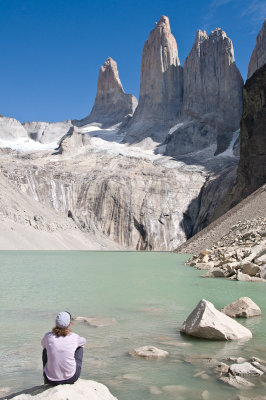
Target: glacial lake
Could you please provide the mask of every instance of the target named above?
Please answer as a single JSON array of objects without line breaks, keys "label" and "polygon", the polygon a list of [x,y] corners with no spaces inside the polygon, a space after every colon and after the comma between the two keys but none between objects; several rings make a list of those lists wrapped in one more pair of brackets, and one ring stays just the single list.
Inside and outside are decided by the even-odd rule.
[{"label": "glacial lake", "polygon": [[[82,378],[96,380],[107,385],[112,393],[120,400],[183,400],[202,399],[201,392],[208,390],[210,399],[233,399],[241,392],[218,381],[214,375],[196,375],[204,370],[208,373],[200,361],[197,365],[186,362],[190,357],[209,355],[220,360],[227,357],[258,357],[266,360],[266,284],[230,281],[222,279],[204,279],[199,276],[204,272],[183,265],[188,256],[158,252],[129,252],[1,251],[0,256],[0,318],[1,322],[0,339],[0,388],[7,387],[14,392],[42,383],[41,347],[40,342],[43,335],[53,327],[56,314],[62,310],[68,310],[75,316],[114,318],[116,323],[109,326],[95,328],[83,323],[73,323],[72,330],[87,338],[83,364]],[[200,299],[204,298],[211,301],[218,309],[242,296],[250,296],[261,308],[264,316],[240,321],[253,332],[254,338],[246,342],[215,342],[196,339],[180,335],[179,328]],[[153,345],[169,352],[169,356],[163,360],[150,360],[133,358],[128,354],[132,349],[146,345]],[[262,378],[258,387],[242,392],[248,397],[265,394],[266,379]],[[159,392],[153,395],[150,390]]]}]

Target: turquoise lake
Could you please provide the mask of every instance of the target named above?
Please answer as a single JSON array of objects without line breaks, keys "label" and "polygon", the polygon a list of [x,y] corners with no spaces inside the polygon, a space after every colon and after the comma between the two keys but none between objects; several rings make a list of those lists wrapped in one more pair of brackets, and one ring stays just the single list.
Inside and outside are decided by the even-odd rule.
[{"label": "turquoise lake", "polygon": [[[42,383],[41,347],[40,342],[43,335],[53,327],[56,314],[60,311],[67,310],[74,316],[114,318],[117,322],[110,326],[95,328],[83,323],[73,323],[72,330],[87,338],[83,364],[82,378],[96,380],[105,384],[119,400],[173,400],[202,399],[201,393],[207,389],[210,400],[233,399],[241,392],[220,382],[206,370],[208,375],[194,376],[204,370],[203,364],[194,365],[185,361],[189,357],[197,355],[209,355],[220,360],[229,357],[258,357],[266,360],[266,283],[239,282],[222,279],[204,279],[200,277],[203,272],[184,265],[187,256],[170,253],[150,252],[127,252],[1,251],[0,256],[0,318],[1,322],[0,339],[0,388],[9,387],[12,393]],[[249,296],[262,308],[263,316],[239,321],[253,332],[253,339],[245,342],[224,342],[201,340],[181,335],[179,330],[183,322],[199,301],[204,298],[212,302],[218,309],[242,296]],[[163,360],[149,360],[133,358],[128,354],[132,349],[146,345],[153,345],[169,352],[169,356]],[[241,394],[249,397],[266,394],[266,378],[261,378],[256,387]]]}]

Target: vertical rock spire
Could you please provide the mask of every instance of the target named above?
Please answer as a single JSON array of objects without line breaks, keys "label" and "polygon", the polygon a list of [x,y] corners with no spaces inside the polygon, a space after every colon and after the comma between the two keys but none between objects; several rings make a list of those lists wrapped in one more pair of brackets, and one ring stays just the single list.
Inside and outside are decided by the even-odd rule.
[{"label": "vertical rock spire", "polygon": [[97,92],[94,104],[90,115],[84,119],[80,121],[81,125],[95,122],[101,124],[102,127],[107,127],[123,121],[128,116],[133,114],[137,104],[137,100],[133,95],[125,93],[118,73],[117,64],[110,56],[101,67],[99,73],[97,87]]},{"label": "vertical rock spire", "polygon": [[261,68],[265,63],[266,65],[266,20],[265,20],[256,40],[256,45],[252,53],[252,55],[249,64],[248,70],[248,74],[247,78],[249,79],[254,73],[257,69]]},{"label": "vertical rock spire", "polygon": [[207,35],[206,31],[198,31],[192,48],[184,64],[184,92],[181,119],[184,123],[177,131],[172,134],[168,141],[166,152],[170,155],[184,154],[202,149],[213,144],[217,144],[216,154],[223,152],[229,145],[232,138],[233,134],[239,127],[242,110],[242,94],[243,80],[235,62],[233,44],[222,29],[218,28]]},{"label": "vertical rock spire", "polygon": [[232,42],[221,28],[217,28],[208,36],[206,32],[198,31],[192,49],[187,58],[184,65],[184,91],[183,114],[188,115],[200,115],[214,112],[226,121],[229,130],[238,128],[242,110],[242,91],[243,81],[239,71],[235,64],[234,51]]},{"label": "vertical rock spire", "polygon": [[162,142],[164,139],[171,125],[175,122],[181,105],[183,88],[182,83],[182,68],[179,61],[176,41],[171,31],[168,17],[162,16],[151,32],[144,46],[142,54],[141,68],[140,89],[139,104],[132,119],[126,128],[127,132],[125,141],[131,143],[136,143],[149,136],[156,142]]}]

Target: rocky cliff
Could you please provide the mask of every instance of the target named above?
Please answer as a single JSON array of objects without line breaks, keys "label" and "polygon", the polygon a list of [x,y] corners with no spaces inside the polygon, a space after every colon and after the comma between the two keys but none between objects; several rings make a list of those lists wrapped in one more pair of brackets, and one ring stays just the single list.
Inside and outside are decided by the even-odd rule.
[{"label": "rocky cliff", "polygon": [[162,16],[151,32],[144,46],[142,56],[141,66],[140,89],[139,104],[132,119],[124,129],[126,132],[125,143],[138,143],[149,136],[154,142],[162,142],[166,136],[170,127],[175,123],[182,103],[183,87],[183,71],[179,61],[176,41],[171,32],[168,16]]},{"label": "rocky cliff", "polygon": [[235,64],[233,43],[219,27],[208,36],[206,32],[198,31],[191,51],[185,61],[184,68],[184,95],[180,120],[176,130],[173,129],[167,140],[166,154],[171,155],[183,154],[201,149],[207,147],[213,143],[217,144],[216,154],[223,152],[228,147],[234,131],[238,129],[242,111],[242,94],[243,80],[239,71]]},{"label": "rocky cliff", "polygon": [[240,137],[240,159],[237,174],[236,182],[214,214],[213,218],[217,218],[261,186],[266,182],[266,137],[265,133],[266,119],[266,64],[255,72],[247,81],[243,89],[244,106],[243,115],[241,120]]},{"label": "rocky cliff", "polygon": [[103,128],[104,128],[126,121],[134,112],[137,105],[137,99],[131,94],[126,94],[124,90],[118,74],[117,64],[110,56],[100,69],[97,86],[97,92],[94,104],[91,112],[88,117],[85,118],[80,121],[73,121],[73,123],[79,126],[92,123],[98,124]]},{"label": "rocky cliff", "polygon": [[46,206],[54,208],[56,212],[70,217],[82,231],[91,233],[99,232],[115,242],[127,248],[153,250],[170,250],[176,248],[179,243],[184,242],[191,231],[198,212],[199,205],[198,198],[202,186],[206,178],[204,171],[184,164],[175,162],[161,156],[157,156],[135,152],[123,154],[127,149],[120,145],[117,150],[110,144],[108,149],[99,151],[99,143],[102,139],[92,138],[90,142],[84,147],[84,151],[77,156],[76,153],[71,152],[54,155],[27,155],[23,154],[14,161],[12,155],[3,155],[1,165],[3,173],[20,191],[25,193]]},{"label": "rocky cliff", "polygon": [[19,190],[12,180],[5,178],[0,171],[0,185],[1,189],[0,200],[0,221],[1,225],[0,236],[0,250],[107,250],[121,249],[121,246],[117,245],[96,230],[92,233],[86,233],[81,231],[74,222],[72,218],[68,218],[64,215],[51,208],[49,203],[43,204],[39,201],[35,193],[34,182],[30,184],[33,191],[29,191],[29,195],[24,192]]},{"label": "rocky cliff", "polygon": [[29,137],[33,140],[39,142],[43,144],[51,143],[52,142],[57,143],[69,130],[72,126],[71,120],[66,120],[68,121],[51,123],[49,122],[25,122],[23,125],[27,132]]},{"label": "rocky cliff", "polygon": [[258,35],[256,40],[256,44],[251,56],[248,69],[248,79],[252,76],[255,71],[263,66],[266,62],[266,19]]},{"label": "rocky cliff", "polygon": [[13,118],[8,118],[1,115],[0,116],[0,140],[8,142],[9,141],[22,140],[29,137],[26,130],[20,122]]}]

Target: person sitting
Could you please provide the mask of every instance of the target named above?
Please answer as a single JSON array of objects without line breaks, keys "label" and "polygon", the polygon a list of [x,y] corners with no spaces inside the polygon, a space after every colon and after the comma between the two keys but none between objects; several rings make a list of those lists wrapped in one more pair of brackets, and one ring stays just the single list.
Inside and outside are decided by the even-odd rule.
[{"label": "person sitting", "polygon": [[51,332],[47,332],[44,336],[41,342],[43,347],[43,352],[42,354],[44,383],[52,385],[67,384],[72,384],[76,382],[81,373],[83,354],[83,348],[86,342],[86,339],[70,331],[71,315],[69,312],[63,311],[58,314],[55,321],[56,325]]}]

